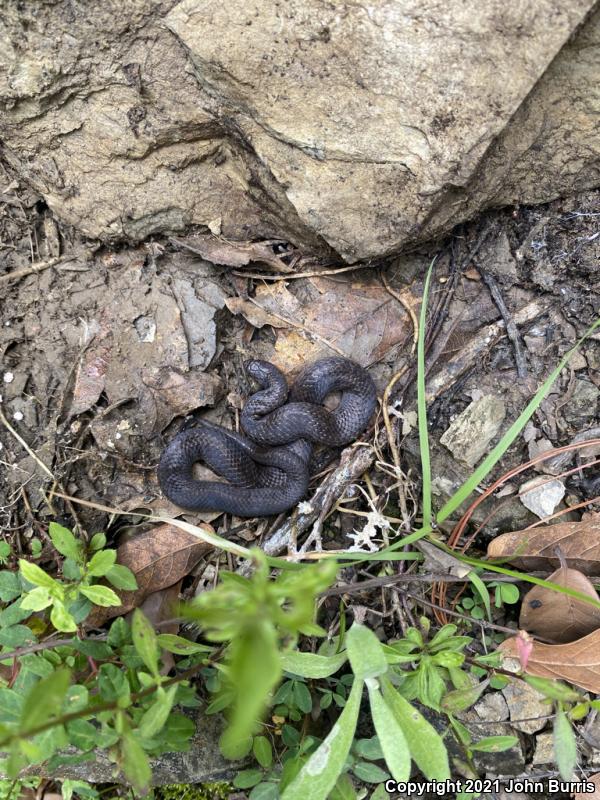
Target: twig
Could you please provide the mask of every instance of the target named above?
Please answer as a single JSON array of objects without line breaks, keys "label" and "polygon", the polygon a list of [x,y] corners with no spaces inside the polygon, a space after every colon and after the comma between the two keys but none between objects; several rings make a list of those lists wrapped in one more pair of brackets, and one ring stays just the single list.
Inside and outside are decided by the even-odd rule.
[{"label": "twig", "polygon": [[35,263],[25,268],[13,271],[4,275],[0,276],[0,285],[40,272],[54,266],[62,261],[69,260],[65,257],[57,257]]},{"label": "twig", "polygon": [[241,272],[233,270],[231,274],[238,277],[269,281],[287,281],[291,279],[307,278],[312,277],[318,277],[338,274],[367,268],[371,268],[372,264],[357,264],[333,269],[318,270],[279,275]]},{"label": "twig", "polygon": [[527,365],[525,356],[521,341],[520,334],[513,318],[506,305],[498,284],[495,278],[489,274],[475,261],[478,271],[489,290],[491,296],[496,306],[504,321],[506,329],[506,334],[513,346],[518,378],[523,379],[527,377]]},{"label": "twig", "polygon": [[268,555],[276,555],[282,552],[292,544],[294,534],[298,535],[308,530],[320,517],[324,518],[335,499],[342,496],[349,484],[357,480],[372,464],[374,457],[373,448],[364,446],[345,450],[342,454],[341,464],[330,474],[326,480],[316,491],[310,501],[311,511],[304,514],[300,514],[294,519],[288,519],[263,543],[263,550]]}]

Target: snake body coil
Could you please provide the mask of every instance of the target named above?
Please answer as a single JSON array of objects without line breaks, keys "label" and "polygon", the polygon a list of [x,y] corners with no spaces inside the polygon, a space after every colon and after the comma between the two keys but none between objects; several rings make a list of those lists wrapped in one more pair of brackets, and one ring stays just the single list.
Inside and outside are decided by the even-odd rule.
[{"label": "snake body coil", "polygon": [[[205,421],[178,433],[162,453],[158,469],[158,479],[164,494],[177,505],[192,510],[213,510],[251,517],[279,513],[294,506],[308,490],[309,466],[313,443],[339,447],[355,439],[365,428],[374,412],[377,400],[374,383],[366,371],[353,361],[339,356],[318,361],[303,370],[294,383],[287,403],[288,389],[285,377],[272,363],[257,360],[248,362],[245,369],[262,387],[247,402],[240,417],[247,437]],[[230,482],[197,481],[193,476],[193,464],[201,459],[216,473]],[[332,412],[321,404],[334,391],[341,391],[340,403]]]}]

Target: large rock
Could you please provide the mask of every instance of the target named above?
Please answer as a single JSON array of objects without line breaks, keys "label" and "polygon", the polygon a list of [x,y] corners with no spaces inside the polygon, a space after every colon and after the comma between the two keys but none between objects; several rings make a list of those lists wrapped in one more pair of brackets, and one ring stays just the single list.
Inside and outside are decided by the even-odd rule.
[{"label": "large rock", "polygon": [[231,237],[282,236],[312,251],[329,252],[333,248],[349,261],[396,251],[407,245],[443,232],[487,205],[540,200],[599,183],[598,83],[600,79],[599,10],[568,40],[594,5],[593,0],[533,0],[529,4],[500,1],[452,0],[446,3],[375,0],[370,5],[326,3],[322,0],[289,0],[285,3],[239,0],[126,0],[120,4],[91,0],[82,7],[65,1],[28,4],[5,0],[0,28],[0,133],[7,159],[45,198],[57,215],[92,237],[139,239],[200,224]]}]

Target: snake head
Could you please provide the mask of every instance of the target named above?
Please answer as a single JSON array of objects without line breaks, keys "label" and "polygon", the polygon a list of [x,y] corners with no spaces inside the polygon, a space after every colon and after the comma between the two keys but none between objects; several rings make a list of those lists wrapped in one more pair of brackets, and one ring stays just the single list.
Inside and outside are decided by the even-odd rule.
[{"label": "snake head", "polygon": [[245,361],[244,366],[247,375],[254,379],[261,387],[265,388],[270,384],[273,367],[273,365],[265,361],[257,359]]}]

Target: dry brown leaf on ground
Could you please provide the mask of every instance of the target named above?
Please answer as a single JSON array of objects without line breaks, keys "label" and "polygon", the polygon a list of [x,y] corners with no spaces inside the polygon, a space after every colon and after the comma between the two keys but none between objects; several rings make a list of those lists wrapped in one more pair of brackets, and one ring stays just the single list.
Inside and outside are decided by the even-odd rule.
[{"label": "dry brown leaf on ground", "polygon": [[335,352],[343,354],[364,366],[368,366],[384,357],[391,347],[407,344],[412,338],[412,325],[407,313],[397,300],[390,295],[375,277],[362,274],[360,278],[342,277],[335,279],[317,277],[296,282],[292,292],[282,281],[272,285],[257,286],[254,302],[241,304],[239,310],[251,324],[259,310],[276,318],[273,326],[279,328],[272,361],[286,373],[292,372],[307,362]]},{"label": "dry brown leaf on ground", "polygon": [[175,244],[199,255],[211,263],[234,267],[245,266],[252,262],[264,264],[273,271],[281,273],[291,273],[294,269],[281,260],[273,251],[270,245],[264,242],[230,241],[214,236],[196,236],[185,240],[177,239],[170,239]]},{"label": "dry brown leaf on ground", "polygon": [[[163,524],[132,538],[117,548],[117,563],[128,567],[135,575],[138,585],[138,590],[129,592],[118,592],[123,604],[118,607],[100,608],[96,606],[86,621],[87,627],[98,627],[110,618],[123,615],[132,609],[141,606],[145,598],[152,593],[171,586],[190,573],[193,568],[204,554],[211,549],[211,545],[188,533],[172,525]],[[200,525],[209,532],[214,534],[213,529],[207,525]]]},{"label": "dry brown leaf on ground", "polygon": [[[537,584],[523,598],[519,622],[519,627],[536,636],[562,643],[572,642],[600,628],[600,608],[568,595]],[[596,600],[600,599],[594,587],[587,577],[577,570],[571,569],[564,564],[546,580],[582,593]]]},{"label": "dry brown leaf on ground", "polygon": [[592,514],[586,519],[576,522],[568,522],[506,533],[499,536],[489,543],[487,553],[488,558],[502,558],[520,569],[527,571],[555,569],[561,564],[554,550],[559,546],[569,566],[588,575],[600,574],[600,514]]},{"label": "dry brown leaf on ground", "polygon": [[235,315],[241,314],[254,328],[261,328],[268,324],[275,328],[286,328],[290,324],[281,318],[269,313],[257,304],[239,297],[231,297],[226,300],[225,303],[230,312]]},{"label": "dry brown leaf on ground", "polygon": [[[594,693],[600,693],[600,629],[574,642],[566,644],[549,645],[538,642],[533,642],[526,669],[526,673],[537,676],[564,680]],[[517,637],[509,637],[499,647],[500,652],[507,658],[519,660],[517,645]]]},{"label": "dry brown leaf on ground", "polygon": [[573,793],[573,800],[596,800],[600,800],[600,772],[593,775],[589,775],[584,779],[589,783],[591,783],[595,786],[594,791],[590,792],[580,792],[578,791]]}]

